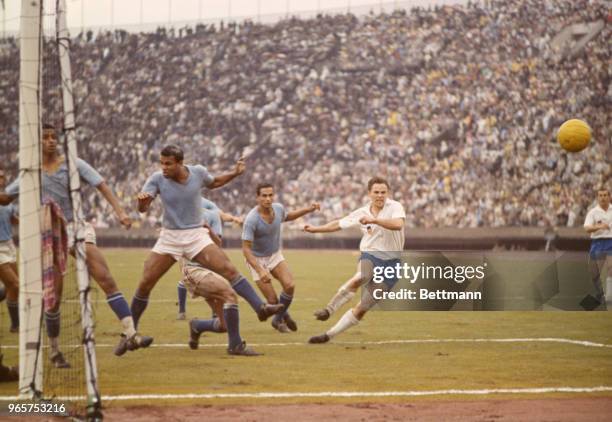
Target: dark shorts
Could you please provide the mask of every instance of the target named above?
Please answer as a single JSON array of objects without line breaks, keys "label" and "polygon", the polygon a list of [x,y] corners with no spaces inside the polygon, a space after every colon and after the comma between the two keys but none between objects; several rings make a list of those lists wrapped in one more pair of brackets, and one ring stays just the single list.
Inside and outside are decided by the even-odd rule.
[{"label": "dark shorts", "polygon": [[597,239],[593,239],[591,243],[590,254],[591,259],[602,259],[609,255],[612,255],[612,238],[601,238]]},{"label": "dark shorts", "polygon": [[388,277],[384,276],[386,268],[391,267],[395,269],[396,265],[401,263],[401,259],[391,259],[385,260],[377,257],[371,254],[366,252],[362,252],[360,256],[359,260],[368,260],[373,263],[373,267],[382,267],[381,273],[384,278],[383,283],[390,289],[395,285],[398,279],[395,275],[395,270],[393,277]]}]

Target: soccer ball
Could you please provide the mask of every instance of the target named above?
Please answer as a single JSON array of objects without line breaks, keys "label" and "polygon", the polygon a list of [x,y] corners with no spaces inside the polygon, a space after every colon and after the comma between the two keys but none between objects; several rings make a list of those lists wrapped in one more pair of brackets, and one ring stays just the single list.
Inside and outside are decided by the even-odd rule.
[{"label": "soccer ball", "polygon": [[591,139],[591,127],[585,122],[578,119],[571,119],[563,123],[560,127],[557,134],[557,140],[561,147],[567,151],[573,153],[578,152],[587,147]]}]

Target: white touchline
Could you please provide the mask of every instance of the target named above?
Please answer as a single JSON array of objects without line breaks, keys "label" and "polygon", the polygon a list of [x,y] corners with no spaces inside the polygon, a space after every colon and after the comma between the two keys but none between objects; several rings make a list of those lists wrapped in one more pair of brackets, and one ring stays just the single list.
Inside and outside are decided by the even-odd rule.
[{"label": "white touchline", "polygon": [[[612,344],[606,344],[589,341],[560,338],[505,338],[495,339],[479,338],[471,339],[468,338],[464,339],[407,339],[372,341],[335,341],[330,344],[343,345],[378,345],[401,344],[418,344],[441,343],[524,343],[528,342],[543,343],[558,343],[576,345],[585,347],[602,348],[612,348]],[[278,347],[297,346],[320,347],[311,345],[305,342],[287,342],[285,343],[249,343],[249,345],[260,347]],[[168,348],[188,348],[187,343],[161,343],[152,345],[149,347]],[[200,343],[199,348],[212,348],[227,347],[227,343]],[[112,344],[100,343],[95,346],[104,348],[108,347],[114,347],[117,345]],[[5,345],[0,347],[4,349],[17,349],[18,345]],[[66,345],[62,347],[79,347],[82,345]]]},{"label": "white touchline", "polygon": [[[414,391],[392,391],[350,392],[335,391],[317,392],[269,392],[247,393],[202,393],[180,394],[135,394],[102,396],[103,401],[153,400],[200,399],[237,398],[309,398],[341,397],[410,397],[444,395],[479,395],[502,394],[536,394],[559,393],[587,393],[612,392],[612,386],[598,386],[596,387],[556,387],[522,388],[478,389],[457,389]],[[85,396],[60,396],[53,398],[58,401],[83,400]],[[9,401],[18,400],[18,396],[0,396],[0,401]]]}]

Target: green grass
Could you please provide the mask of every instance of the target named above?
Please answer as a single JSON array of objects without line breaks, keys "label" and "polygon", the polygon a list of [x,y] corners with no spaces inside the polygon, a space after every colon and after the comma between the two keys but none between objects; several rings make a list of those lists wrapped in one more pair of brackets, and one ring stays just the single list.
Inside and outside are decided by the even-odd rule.
[{"label": "green grass", "polygon": [[[185,344],[182,348],[152,348],[115,357],[111,347],[97,347],[99,382],[103,395],[144,394],[360,391],[386,391],[547,387],[569,386],[574,387],[612,386],[612,349],[553,343],[456,343],[350,344],[346,342],[367,342],[402,339],[515,338],[556,337],[612,344],[612,313],[601,312],[372,312],[358,325],[327,345],[306,345],[309,336],[322,333],[338,319],[338,315],[323,323],[315,320],[311,313],[326,304],[341,283],[355,272],[357,254],[344,251],[306,251],[288,250],[284,253],[296,279],[296,295],[290,311],[299,325],[299,332],[281,335],[271,328],[269,322],[260,323],[248,305],[241,300],[241,333],[246,342],[261,344],[255,348],[266,355],[255,358],[229,357],[223,347],[204,347],[196,352],[185,347],[188,337],[187,321],[176,321],[176,283],[179,279],[178,268],[174,268],[159,282],[152,294],[150,304],[141,321],[140,332],[155,336],[155,344],[174,343]],[[113,273],[126,297],[130,300],[139,278],[147,250],[106,249],[105,253]],[[118,340],[119,324],[104,301],[102,292],[98,292],[96,306],[96,340],[99,345],[114,345]],[[187,319],[196,316],[209,317],[210,310],[203,300],[188,298]],[[202,344],[223,344],[227,340],[225,334],[210,334],[202,337]],[[246,270],[240,251],[230,250],[228,254],[246,276]],[[351,399],[293,399],[273,400],[291,402],[330,401],[347,402]],[[15,395],[16,384],[0,385],[0,395]],[[255,401],[242,399],[217,399],[205,403],[247,403]],[[16,358],[16,351],[7,349],[5,358],[9,363]],[[267,346],[263,343],[300,343],[300,345]],[[16,338],[4,334],[5,344],[16,343]],[[136,402],[118,402],[124,405]]]}]

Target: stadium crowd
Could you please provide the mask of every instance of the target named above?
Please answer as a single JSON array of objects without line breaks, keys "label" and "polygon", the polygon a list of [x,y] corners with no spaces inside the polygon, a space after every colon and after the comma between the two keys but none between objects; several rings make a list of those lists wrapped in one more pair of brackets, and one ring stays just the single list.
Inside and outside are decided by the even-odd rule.
[{"label": "stadium crowd", "polygon": [[[550,40],[567,24],[610,19],[602,2],[582,0],[502,0],[356,17],[350,14],[321,15],[313,19],[287,19],[272,25],[245,22],[176,29],[159,28],[155,33],[85,32],[74,38],[71,44],[80,154],[100,171],[141,225],[155,226],[162,217],[158,207],[142,218],[135,210],[133,198],[156,167],[161,146],[175,142],[185,149],[188,162],[206,164],[213,174],[229,169],[240,155],[247,156],[248,173],[223,189],[209,194],[226,211],[244,215],[254,204],[254,184],[268,180],[276,185],[279,199],[289,207],[320,201],[323,210],[308,217],[317,222],[341,216],[364,203],[364,182],[375,173],[389,178],[394,196],[406,206],[408,227],[555,226],[579,225],[593,198],[592,189],[611,176],[610,71],[610,24],[573,59],[560,59],[550,47]],[[0,103],[2,158],[16,174],[18,126],[18,43],[13,38],[0,43]],[[583,118],[593,127],[593,144],[580,154],[562,153],[554,138],[557,125],[569,118]],[[98,226],[116,225],[109,212],[89,189],[90,216]],[[45,80],[56,81],[58,72],[49,64]],[[58,100],[58,94],[47,87],[46,105]],[[58,113],[44,118],[58,122]]]}]

